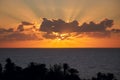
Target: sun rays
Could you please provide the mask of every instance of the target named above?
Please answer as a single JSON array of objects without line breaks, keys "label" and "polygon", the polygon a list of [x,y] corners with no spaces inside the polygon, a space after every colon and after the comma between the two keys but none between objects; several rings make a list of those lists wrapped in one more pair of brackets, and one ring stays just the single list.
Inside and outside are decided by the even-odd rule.
[{"label": "sun rays", "polygon": [[[20,23],[22,21],[36,22],[40,23],[41,22],[41,18],[45,17],[49,19],[62,19],[66,21],[66,22],[70,22],[74,20],[78,20],[80,23],[81,25],[84,22],[88,22],[92,20],[96,21],[100,21],[100,20],[107,16],[107,18],[115,18],[117,20],[119,19],[114,17],[120,13],[120,12],[116,10],[119,10],[117,5],[119,2],[118,0],[114,1],[110,0],[109,2],[106,0],[104,0],[104,4],[103,5],[103,1],[97,1],[91,0],[93,1],[79,0],[69,0],[69,3],[68,0],[49,0],[51,1],[45,0],[36,0],[32,1],[28,0],[14,0],[10,1],[8,0],[6,1],[2,0],[0,4],[0,13],[3,15],[0,15],[5,22],[4,23],[1,19],[0,21],[2,26],[3,23],[6,27],[9,27],[4,24],[9,24]],[[96,15],[96,11],[98,11],[97,13]],[[119,24],[118,22],[117,24]],[[108,5],[110,6],[107,6]],[[107,7],[104,7],[105,6]]]},{"label": "sun rays", "polygon": [[[51,48],[52,47],[58,48],[65,47],[63,48],[70,47],[108,47],[110,46],[119,47],[120,42],[119,41],[119,36],[120,22],[119,24],[120,19],[119,14],[120,14],[119,5],[120,0],[102,0],[98,1],[94,0],[47,0],[0,0],[0,43],[0,47],[10,47],[11,44],[14,47],[47,47]],[[101,21],[106,18],[114,20],[114,25],[109,29],[111,30],[105,30],[109,28],[104,26],[103,26]],[[41,27],[43,20],[44,22],[43,18],[47,18],[48,22],[52,22],[52,24],[56,24],[56,25],[49,26],[51,25],[43,26],[45,29],[45,31],[40,29],[42,28]],[[32,25],[23,25],[22,22],[28,22],[34,24]],[[22,26],[23,31],[21,31],[17,30],[19,26]],[[101,31],[97,29],[100,27],[98,26],[102,26]],[[98,32],[95,31],[97,30]],[[20,45],[23,44],[25,45]],[[104,46],[102,45],[105,44]]]}]

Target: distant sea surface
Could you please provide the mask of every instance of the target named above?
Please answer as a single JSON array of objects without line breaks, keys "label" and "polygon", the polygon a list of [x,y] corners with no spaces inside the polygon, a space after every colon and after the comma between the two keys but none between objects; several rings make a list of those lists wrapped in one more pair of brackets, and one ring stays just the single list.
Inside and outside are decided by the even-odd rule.
[{"label": "distant sea surface", "polygon": [[102,72],[106,73],[110,72],[115,74],[117,78],[118,79],[120,80],[120,49],[108,48],[103,49],[101,48],[90,48],[92,49],[87,48],[69,49],[70,48],[61,49],[63,48],[59,49],[54,48],[52,49],[47,49],[38,48],[36,49],[32,48],[18,49],[14,48],[16,49],[0,49],[0,63],[5,64],[5,59],[9,57],[10,59],[11,57],[12,61],[16,63],[16,65],[24,67],[26,67],[30,62],[43,63],[47,64],[48,67],[51,64],[67,63],[72,67],[77,69],[78,70],[79,70],[80,77],[86,78],[91,78],[91,76],[96,76],[97,71],[98,72]]}]

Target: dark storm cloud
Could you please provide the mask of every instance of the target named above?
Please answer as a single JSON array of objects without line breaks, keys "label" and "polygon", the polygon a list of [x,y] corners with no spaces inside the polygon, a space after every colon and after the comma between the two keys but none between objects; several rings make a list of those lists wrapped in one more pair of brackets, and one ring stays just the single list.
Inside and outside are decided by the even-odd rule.
[{"label": "dark storm cloud", "polygon": [[39,30],[47,33],[43,35],[45,36],[43,37],[47,38],[51,38],[51,39],[56,37],[56,36],[51,34],[52,32],[65,33],[65,32],[67,33],[71,33],[76,32],[78,35],[82,33],[88,33],[89,36],[90,34],[89,35],[90,31],[92,33],[91,36],[109,36],[110,34],[110,32],[106,30],[108,29],[106,28],[111,28],[113,24],[113,20],[106,19],[97,24],[92,21],[89,23],[84,23],[80,26],[79,27],[78,21],[75,20],[71,22],[67,23],[64,21],[60,19],[56,20],[49,20],[45,18],[43,18],[43,21],[41,25]]}]

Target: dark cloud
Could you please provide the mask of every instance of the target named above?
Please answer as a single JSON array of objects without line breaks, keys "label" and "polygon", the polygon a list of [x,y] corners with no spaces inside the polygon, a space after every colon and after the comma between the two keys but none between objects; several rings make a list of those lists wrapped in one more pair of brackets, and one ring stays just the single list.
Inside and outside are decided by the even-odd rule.
[{"label": "dark cloud", "polygon": [[[0,29],[0,40],[41,40],[43,37],[47,39],[57,39],[57,38],[62,40],[66,39],[70,39],[71,35],[73,38],[74,36],[77,37],[85,37],[83,36],[95,37],[99,38],[104,37],[110,37],[111,35],[111,33],[119,33],[120,31],[120,29],[115,29],[107,30],[107,28],[111,28],[113,24],[113,20],[106,19],[98,23],[94,23],[92,20],[90,23],[83,23],[80,27],[78,21],[74,20],[74,21],[68,23],[64,21],[61,19],[56,20],[52,19],[54,20],[49,20],[45,18],[43,18],[43,21],[40,27],[39,31],[38,31],[34,25],[34,24],[27,22],[23,21],[19,26],[18,24],[17,30],[16,30],[12,28],[7,29],[1,28]],[[26,25],[28,25],[28,28],[30,24],[31,26],[32,27],[25,29],[25,28]],[[39,32],[40,31],[44,32],[43,33]],[[40,35],[42,35],[42,36],[40,39]],[[35,32],[33,31],[37,31],[38,32]]]},{"label": "dark cloud", "polygon": [[[24,21],[23,20],[19,26],[18,25],[17,31],[24,31],[24,26],[27,25],[34,25],[35,24],[28,22]],[[35,26],[33,26],[33,27],[34,27]]]},{"label": "dark cloud", "polygon": [[7,29],[1,28],[0,28],[0,34],[8,32],[13,32],[15,30],[12,28]]},{"label": "dark cloud", "polygon": [[81,32],[106,32],[107,30],[105,29],[112,27],[113,24],[113,20],[110,20],[106,19],[97,24],[91,21],[89,24],[85,23],[83,23],[80,27],[78,31]]},{"label": "dark cloud", "polygon": [[[14,40],[18,41],[23,40],[41,40],[41,38],[37,36],[39,32],[37,33],[38,32],[33,32],[36,30],[36,26],[35,28],[34,24],[31,24],[33,23],[23,21],[23,23],[22,21],[20,25],[18,25],[17,30],[16,30],[12,28],[7,29],[1,28],[0,29],[0,41],[5,41]],[[25,26],[28,26],[31,25],[31,27],[26,29],[25,30]],[[34,31],[33,30],[34,28]]]},{"label": "dark cloud", "polygon": [[41,40],[34,34],[27,34],[20,32],[15,32],[5,35],[4,36],[0,38],[1,41],[8,41],[12,40],[19,41],[32,40]]},{"label": "dark cloud", "polygon": [[115,33],[120,33],[120,29],[112,29],[111,31]]},{"label": "dark cloud", "polygon": [[29,22],[23,21],[20,23],[23,25],[34,25],[34,24]]},{"label": "dark cloud", "polygon": [[14,29],[12,28],[10,28],[6,31],[9,32],[14,32]]},{"label": "dark cloud", "polygon": [[24,31],[24,29],[23,25],[19,25],[17,29],[17,31]]},{"label": "dark cloud", "polygon": [[80,26],[79,27],[78,21],[74,20],[74,21],[68,23],[60,19],[56,20],[48,20],[47,18],[43,18],[43,21],[41,25],[39,30],[47,33],[43,35],[45,38],[49,38],[52,39],[60,36],[52,35],[53,32],[61,33],[59,34],[66,33],[71,33],[76,32],[77,34],[78,35],[82,33],[89,33],[87,32],[91,33],[89,35],[91,34],[91,36],[109,36],[110,34],[110,32],[106,30],[108,29],[106,28],[111,28],[113,24],[113,20],[106,19],[97,24],[92,21],[89,23],[84,23]]},{"label": "dark cloud", "polygon": [[7,31],[6,29],[2,28],[0,28],[0,33],[3,33]]},{"label": "dark cloud", "polygon": [[43,21],[40,27],[40,31],[43,31],[48,33],[55,32],[63,33],[66,32],[75,32],[78,27],[78,22],[76,21],[72,21],[74,22],[67,23],[64,21],[60,19],[56,20],[52,20],[52,21],[45,18],[43,18]]},{"label": "dark cloud", "polygon": [[46,33],[47,34],[43,34],[43,38],[44,37],[48,39],[54,39],[58,36],[55,35]]},{"label": "dark cloud", "polygon": [[[111,36],[111,32],[109,31],[105,31],[107,32],[85,32],[84,34],[88,36],[89,37],[97,38],[101,38],[110,37]],[[84,37],[83,35],[82,37]]]}]

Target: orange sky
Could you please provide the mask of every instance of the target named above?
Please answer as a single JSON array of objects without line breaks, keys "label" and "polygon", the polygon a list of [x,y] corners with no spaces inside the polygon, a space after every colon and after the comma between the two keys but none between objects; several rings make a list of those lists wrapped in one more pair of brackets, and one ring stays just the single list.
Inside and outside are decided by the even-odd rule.
[{"label": "orange sky", "polygon": [[98,39],[92,38],[83,38],[77,39],[78,38],[71,40],[56,40],[58,39],[54,40],[46,40],[32,41],[34,40],[28,41],[1,41],[0,44],[0,48],[120,48],[120,37],[119,39],[117,38],[101,38],[103,39],[99,38]]},{"label": "orange sky", "polygon": [[[80,34],[76,36],[69,35],[71,36],[67,37],[71,39],[63,39],[67,36],[58,36],[54,39],[48,39],[44,37],[45,33],[41,31],[38,31],[43,20],[42,19],[42,18],[46,18],[50,20],[55,19],[61,19],[65,21],[66,22],[71,22],[75,20],[77,20],[80,26],[85,22],[88,23],[92,21],[96,23],[97,24],[99,23],[106,18],[111,19],[114,21],[114,25],[110,28],[113,29],[120,29],[120,13],[119,6],[120,0],[98,0],[100,1],[92,0],[0,0],[0,48],[34,48],[32,47],[37,48],[120,48],[120,31],[113,33],[114,32],[110,32],[110,36],[104,37],[106,36],[102,37],[98,36],[95,32],[93,36],[89,33],[83,34],[78,33]],[[21,21],[27,21],[25,22],[33,23],[37,30],[31,27],[31,25],[26,26],[25,24],[24,26],[25,30],[20,32],[17,31],[18,26],[22,24]],[[5,29],[8,29],[11,28],[14,30],[11,32]]]},{"label": "orange sky", "polygon": [[41,18],[45,17],[49,19],[62,19],[66,21],[78,20],[80,24],[84,23],[85,22],[93,21],[98,22],[104,19],[105,18],[107,18],[115,20],[115,25],[113,26],[119,28],[120,23],[120,13],[119,6],[120,8],[119,2],[120,4],[120,0],[102,0],[98,1],[94,0],[59,0],[0,0],[0,27],[6,27],[4,28],[14,27],[18,25],[21,21],[36,22],[40,23],[41,22]]}]

